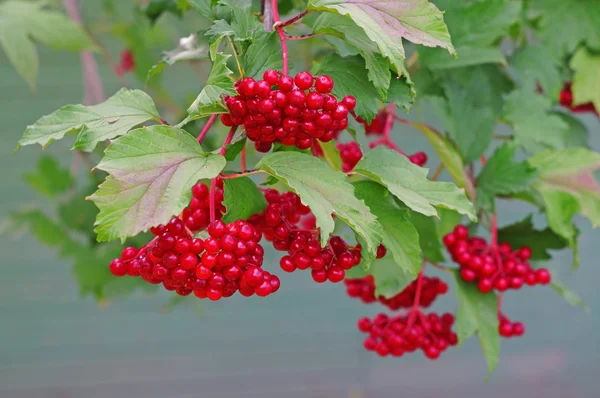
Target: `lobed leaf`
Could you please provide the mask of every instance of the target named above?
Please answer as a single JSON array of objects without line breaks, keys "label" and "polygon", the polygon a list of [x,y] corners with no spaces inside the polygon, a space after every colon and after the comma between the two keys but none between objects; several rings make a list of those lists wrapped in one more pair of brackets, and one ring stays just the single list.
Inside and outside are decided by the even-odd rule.
[{"label": "lobed leaf", "polygon": [[204,152],[193,136],[182,130],[169,126],[152,126],[145,128],[137,129],[116,140],[106,149],[104,158],[97,167],[110,174],[95,193],[88,198],[94,201],[100,210],[97,217],[95,230],[98,235],[98,241],[106,241],[133,236],[154,226],[168,222],[172,216],[179,214],[189,203],[191,196],[191,188],[198,180],[217,177],[227,162],[223,156]]},{"label": "lobed leaf", "polygon": [[45,196],[52,197],[66,192],[74,186],[74,181],[69,170],[61,167],[57,160],[53,157],[49,155],[42,155],[38,161],[36,172],[26,173],[23,177],[26,182],[34,189]]},{"label": "lobed leaf", "polygon": [[498,330],[499,324],[497,310],[497,296],[493,293],[481,293],[478,289],[476,284],[470,283],[463,281],[458,272],[452,272],[455,278],[458,303],[455,325],[460,344],[477,332],[480,342],[488,367],[489,373],[493,372],[499,360],[500,344],[500,336]]},{"label": "lobed leaf", "polygon": [[227,66],[227,61],[230,56],[222,53],[217,53],[213,62],[212,67],[204,87],[198,96],[187,110],[189,116],[180,124],[184,124],[188,122],[215,114],[229,112],[222,98],[223,95],[236,95],[237,93],[234,87],[234,83],[231,77],[233,73]]},{"label": "lobed leaf", "polygon": [[528,215],[525,219],[510,225],[503,227],[498,230],[498,241],[501,242],[509,243],[513,249],[517,249],[523,246],[529,246],[532,252],[531,260],[547,260],[552,258],[548,250],[559,250],[567,247],[567,241],[549,228],[542,230],[535,230],[532,220],[532,215]]},{"label": "lobed leaf", "polygon": [[388,58],[394,67],[399,71],[403,69],[405,53],[402,43],[402,38],[414,43],[432,47],[441,47],[446,49],[452,54],[456,53],[450,39],[450,35],[444,22],[442,12],[433,4],[426,0],[410,0],[399,2],[392,0],[350,0],[346,1],[336,0],[310,0],[307,7],[310,10],[331,12],[347,16],[360,26],[371,40],[376,43],[381,54]]},{"label": "lobed leaf", "polygon": [[591,102],[594,104],[596,110],[600,110],[600,56],[592,53],[582,46],[575,54],[571,60],[570,65],[574,72],[572,85],[574,105],[579,105]]},{"label": "lobed leaf", "polygon": [[61,139],[67,134],[74,133],[78,134],[74,148],[88,152],[93,150],[99,142],[126,134],[132,128],[149,120],[160,118],[153,101],[147,94],[139,90],[131,90],[123,88],[103,103],[91,106],[75,105],[67,105],[52,113],[41,118],[32,125],[28,126],[18,144],[17,150],[23,145],[39,144],[44,148],[55,140]]},{"label": "lobed leaf", "polygon": [[353,170],[387,187],[389,191],[412,210],[428,216],[436,216],[437,212],[434,206],[439,206],[449,208],[467,216],[473,221],[477,220],[474,207],[466,197],[464,189],[460,189],[451,183],[430,181],[426,178],[428,170],[412,164],[404,155],[384,147],[376,147],[365,154]]}]

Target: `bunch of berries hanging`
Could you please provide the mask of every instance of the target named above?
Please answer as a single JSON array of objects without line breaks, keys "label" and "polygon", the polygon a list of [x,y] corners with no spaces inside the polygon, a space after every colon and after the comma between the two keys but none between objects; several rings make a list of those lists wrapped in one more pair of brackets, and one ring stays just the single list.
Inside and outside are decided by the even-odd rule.
[{"label": "bunch of berries hanging", "polygon": [[263,80],[257,81],[252,78],[244,78],[235,85],[238,95],[226,98],[225,102],[230,112],[221,116],[222,123],[227,126],[243,125],[249,139],[254,141],[256,149],[261,152],[268,152],[274,142],[303,149],[311,148],[313,140],[328,142],[337,137],[348,125],[348,114],[356,107],[356,99],[349,95],[340,100],[331,94],[334,86],[333,80],[327,75],[314,76],[308,72],[300,72],[293,78],[274,70],[266,70],[263,76]]},{"label": "bunch of berries hanging", "polygon": [[[416,280],[410,283],[406,288],[396,295],[390,298],[382,296],[376,297],[375,291],[376,289],[374,278],[370,275],[362,278],[352,279],[346,279],[345,282],[347,295],[353,298],[358,298],[364,303],[369,304],[377,301],[391,310],[396,311],[403,308],[410,308],[413,304],[415,300],[418,281]],[[420,301],[420,306],[427,309],[435,300],[438,296],[447,293],[448,289],[448,285],[439,278],[422,276],[422,282]]]},{"label": "bunch of berries hanging", "polygon": [[525,284],[532,286],[538,284],[548,284],[551,280],[551,276],[548,270],[542,268],[534,270],[528,262],[531,256],[531,248],[524,246],[514,252],[508,243],[503,243],[497,245],[488,245],[485,239],[478,237],[470,237],[467,227],[459,224],[454,230],[443,238],[443,242],[451,255],[453,260],[459,264],[461,278],[468,282],[477,282],[478,289],[485,294],[494,289],[501,292],[510,289],[519,289]]}]

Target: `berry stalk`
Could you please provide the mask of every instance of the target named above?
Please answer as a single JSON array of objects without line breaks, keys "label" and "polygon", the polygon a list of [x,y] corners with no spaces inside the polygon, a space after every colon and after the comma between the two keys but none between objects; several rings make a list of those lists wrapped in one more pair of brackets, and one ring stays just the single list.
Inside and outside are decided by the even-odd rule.
[{"label": "berry stalk", "polygon": [[283,29],[281,26],[281,22],[279,13],[278,8],[277,0],[271,0],[271,4],[274,22],[275,22],[274,27],[276,27],[281,43],[283,63],[283,74],[286,75],[288,74],[288,55],[286,39]]},{"label": "berry stalk", "polygon": [[200,145],[208,133],[211,127],[217,118],[218,116],[217,114],[213,114],[208,120],[201,131],[197,139],[198,143],[200,143]]}]

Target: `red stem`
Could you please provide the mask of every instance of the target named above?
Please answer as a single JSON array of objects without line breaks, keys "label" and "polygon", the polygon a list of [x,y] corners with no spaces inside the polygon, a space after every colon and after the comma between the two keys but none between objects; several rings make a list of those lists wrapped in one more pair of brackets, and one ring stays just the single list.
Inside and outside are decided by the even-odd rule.
[{"label": "red stem", "polygon": [[[215,195],[216,188],[216,184],[218,177],[214,177],[211,181],[209,196],[210,222],[215,221],[216,217],[216,193]],[[220,150],[220,155],[224,156],[226,153],[226,146],[231,142],[236,131],[239,126],[232,126]],[[211,120],[214,122],[212,115],[207,124],[212,124]],[[207,129],[205,125],[206,132],[210,126]]]},{"label": "red stem", "polygon": [[213,114],[208,120],[206,124],[204,126],[197,139],[198,143],[202,143],[202,142],[208,133],[208,132],[218,116],[217,114]]},{"label": "red stem", "polygon": [[278,8],[277,0],[271,0],[271,5],[272,9],[273,17],[277,31],[279,35],[281,43],[283,63],[283,74],[288,76],[288,55],[286,39],[284,32],[281,26],[281,22],[279,13]]},{"label": "red stem", "polygon": [[394,117],[395,113],[395,103],[390,103],[387,110],[388,114],[386,120],[386,122],[383,133],[384,137],[388,139],[389,140],[390,133],[393,126]]},{"label": "red stem", "polygon": [[287,35],[284,37],[288,40],[301,40],[308,39],[324,35],[321,33],[310,33],[312,34],[296,35]]},{"label": "red stem", "polygon": [[420,302],[422,287],[422,282],[424,274],[426,264],[424,263],[419,274],[417,278],[417,285],[415,294],[415,298],[413,304],[407,323],[407,329],[409,329],[413,324],[417,316],[420,312]]}]

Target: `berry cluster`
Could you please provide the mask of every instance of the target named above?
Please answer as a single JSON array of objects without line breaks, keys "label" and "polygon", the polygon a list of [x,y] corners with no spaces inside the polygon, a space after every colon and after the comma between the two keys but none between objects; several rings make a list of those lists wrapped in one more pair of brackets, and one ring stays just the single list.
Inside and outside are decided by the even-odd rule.
[{"label": "berry cluster", "polygon": [[458,341],[457,336],[451,329],[454,322],[454,316],[446,312],[441,317],[434,313],[424,315],[418,309],[406,315],[390,318],[384,314],[379,314],[371,320],[365,317],[358,320],[358,327],[361,332],[370,334],[364,341],[364,347],[370,351],[374,351],[381,356],[386,356],[390,355],[398,357],[407,352],[412,352],[418,349],[422,350],[427,358],[434,360],[450,346],[456,345]]},{"label": "berry cluster", "polygon": [[506,316],[501,313],[498,314],[499,322],[499,329],[498,329],[500,336],[507,338],[515,337],[519,337],[523,335],[525,331],[525,327],[523,323],[519,322],[511,322]]},{"label": "berry cluster", "polygon": [[337,143],[336,146],[340,153],[340,157],[342,161],[342,170],[347,173],[353,169],[360,160],[362,158],[363,154],[358,143],[354,141],[351,141],[347,143]]},{"label": "berry cluster", "polygon": [[366,135],[383,135],[388,114],[386,109],[381,109],[377,114],[375,118],[369,123],[368,123],[361,118],[357,117],[356,120],[364,126]]},{"label": "berry cluster", "polygon": [[[208,186],[202,183],[197,183],[192,189],[192,198],[188,207],[183,210],[181,217],[186,227],[192,231],[198,231],[206,229],[210,221],[210,205],[209,190]],[[220,219],[226,210],[225,206],[222,203],[224,197],[223,184],[222,179],[217,179],[215,194],[215,213],[216,219]]]},{"label": "berry cluster", "polygon": [[574,100],[572,89],[572,82],[567,82],[564,86],[560,93],[559,100],[560,105],[567,108],[573,112],[578,113],[583,113],[592,112],[599,116],[598,111],[597,111],[593,102],[589,102],[584,104],[576,105],[573,104]]},{"label": "berry cluster", "polygon": [[[394,311],[404,308],[410,308],[415,301],[418,281],[416,280],[411,283],[402,291],[389,299],[382,296],[376,297],[375,294],[376,287],[373,277],[370,275],[363,278],[345,280],[347,295],[353,298],[360,298],[363,303],[371,303],[378,301],[385,306]],[[448,285],[437,277],[432,277],[422,276],[421,284],[420,306],[426,308],[430,306],[438,296],[447,293],[448,289]]]},{"label": "berry cluster", "polygon": [[162,225],[150,229],[156,238],[139,250],[132,247],[125,248],[120,257],[111,261],[110,270],[116,276],[140,276],[149,283],[156,284],[162,283],[166,290],[173,291],[182,296],[187,296],[193,292],[198,298],[207,298],[214,300],[231,296],[238,291],[244,296],[266,296],[278,290],[280,283],[277,277],[261,269],[264,251],[259,242],[261,235],[253,226],[244,221],[237,221],[227,225],[219,220],[209,223],[207,240],[192,238],[181,220],[175,217],[166,226]]},{"label": "berry cluster", "polygon": [[318,283],[329,281],[335,283],[342,281],[345,276],[345,271],[350,269],[357,265],[361,262],[360,247],[350,248],[343,239],[337,236],[331,237],[326,248],[321,248],[317,233],[302,231],[291,233],[289,241],[288,255],[281,258],[280,263],[281,268],[287,272],[293,272],[296,270],[302,270],[311,269],[311,275],[314,281]]},{"label": "berry cluster", "polygon": [[[347,143],[337,143],[336,147],[340,152],[340,157],[342,161],[342,169],[345,173],[351,171],[361,159],[363,154],[358,144],[354,140]],[[416,152],[415,154],[407,156],[411,163],[422,166],[427,162],[428,158],[424,152]],[[385,142],[380,143],[374,142],[369,146],[385,145]]]},{"label": "berry cluster", "polygon": [[252,216],[249,220],[258,230],[262,232],[267,240],[272,241],[275,250],[288,252],[280,261],[281,268],[287,272],[311,269],[312,278],[318,283],[322,283],[328,280],[335,283],[344,279],[345,271],[359,264],[361,260],[360,247],[350,248],[342,238],[333,235],[325,248],[321,248],[317,232],[311,227],[304,229],[299,228],[298,224],[302,221],[303,216],[307,216],[308,221],[315,222],[309,217],[310,209],[301,203],[299,196],[291,192],[280,193],[275,190],[269,189],[263,192],[268,204],[266,209],[259,215]]},{"label": "berry cluster", "polygon": [[252,78],[245,78],[236,84],[238,95],[226,98],[225,102],[231,113],[220,116],[222,123],[227,126],[243,125],[249,139],[255,142],[257,151],[268,152],[274,142],[303,149],[309,149],[315,139],[325,142],[332,141],[348,124],[348,114],[356,105],[356,98],[347,95],[339,102],[331,93],[334,85],[333,81],[328,75],[314,76],[308,72],[300,72],[293,78],[274,70],[266,70],[263,76],[263,80],[257,81]]},{"label": "berry cluster", "polygon": [[551,280],[551,276],[548,270],[544,269],[534,270],[527,261],[531,256],[531,248],[524,246],[514,252],[508,243],[502,243],[498,245],[488,245],[484,238],[476,237],[469,238],[468,229],[463,225],[458,225],[454,230],[443,238],[443,242],[452,256],[453,260],[459,264],[461,278],[468,282],[477,281],[478,288],[481,292],[486,293],[494,289],[501,291],[509,289],[519,289],[525,284],[532,286],[538,284],[548,284]]}]

